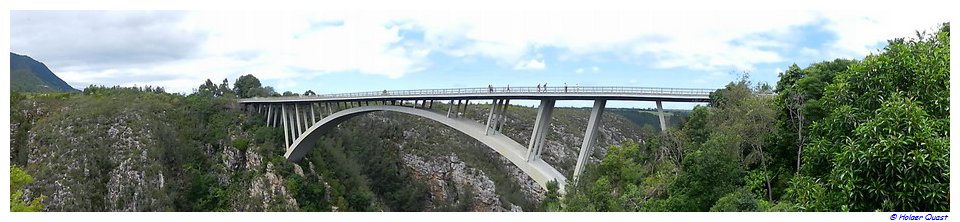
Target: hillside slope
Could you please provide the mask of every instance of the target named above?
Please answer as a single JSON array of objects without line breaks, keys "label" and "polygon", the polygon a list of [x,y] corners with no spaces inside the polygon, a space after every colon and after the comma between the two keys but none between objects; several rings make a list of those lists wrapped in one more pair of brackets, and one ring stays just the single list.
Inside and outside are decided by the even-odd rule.
[{"label": "hillside slope", "polygon": [[35,60],[28,56],[17,54],[10,52],[10,73],[11,89],[16,91],[27,92],[61,92],[78,91],[72,87],[56,75],[44,64]]}]

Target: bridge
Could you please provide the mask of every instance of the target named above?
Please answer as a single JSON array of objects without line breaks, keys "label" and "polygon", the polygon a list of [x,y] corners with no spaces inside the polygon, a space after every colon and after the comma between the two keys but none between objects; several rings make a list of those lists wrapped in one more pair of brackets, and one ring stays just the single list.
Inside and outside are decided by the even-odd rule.
[{"label": "bridge", "polygon": [[[239,103],[247,110],[266,116],[266,122],[270,127],[283,127],[286,150],[285,157],[290,161],[297,162],[303,158],[323,134],[348,119],[366,113],[381,111],[399,112],[422,117],[436,121],[459,131],[479,141],[508,159],[541,186],[545,188],[548,181],[557,180],[562,193],[567,183],[567,178],[540,158],[545,138],[548,132],[555,102],[559,100],[583,100],[594,101],[574,171],[574,179],[580,176],[592,153],[598,128],[607,100],[628,101],[656,101],[661,129],[667,129],[661,102],[710,102],[709,94],[715,89],[619,87],[498,87],[377,91],[305,96],[240,99]],[[536,100],[540,101],[530,140],[524,145],[500,133],[505,123],[505,116],[511,100]],[[490,109],[484,124],[464,117],[465,112],[471,101],[489,101]],[[445,102],[446,111],[439,107]],[[435,109],[434,102],[439,103]]]}]

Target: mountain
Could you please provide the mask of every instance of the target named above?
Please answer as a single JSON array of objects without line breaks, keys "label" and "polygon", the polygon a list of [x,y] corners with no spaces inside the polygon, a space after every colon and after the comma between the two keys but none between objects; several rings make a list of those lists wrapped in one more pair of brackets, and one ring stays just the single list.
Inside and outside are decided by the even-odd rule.
[{"label": "mountain", "polygon": [[62,92],[77,91],[57,76],[45,65],[27,56],[10,52],[10,65],[11,89],[24,92]]}]

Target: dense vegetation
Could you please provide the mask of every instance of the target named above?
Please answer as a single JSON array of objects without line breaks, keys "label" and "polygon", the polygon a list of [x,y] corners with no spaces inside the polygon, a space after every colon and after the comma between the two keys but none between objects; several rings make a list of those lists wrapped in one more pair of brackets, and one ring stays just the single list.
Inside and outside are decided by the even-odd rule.
[{"label": "dense vegetation", "polygon": [[751,84],[746,77],[711,94],[713,101],[709,106],[695,108],[683,126],[641,143],[631,143],[613,147],[600,163],[588,167],[583,177],[562,198],[550,197],[542,204],[549,210],[584,211],[948,211],[949,159],[949,22],[933,33],[917,33],[917,37],[891,40],[879,54],[870,55],[860,61],[838,59],[816,63],[804,68],[794,65],[782,73],[775,89],[763,84]]}]

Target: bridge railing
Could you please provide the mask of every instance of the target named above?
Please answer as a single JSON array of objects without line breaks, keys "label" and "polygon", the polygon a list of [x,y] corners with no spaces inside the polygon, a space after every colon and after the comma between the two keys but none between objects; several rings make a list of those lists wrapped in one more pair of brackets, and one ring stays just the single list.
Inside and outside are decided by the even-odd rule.
[{"label": "bridge railing", "polygon": [[[676,96],[693,96],[697,97],[701,96],[706,97],[716,89],[678,88],[627,87],[583,86],[551,86],[549,87],[488,87],[466,88],[430,89],[398,90],[388,90],[345,93],[327,94],[312,96],[302,96],[270,97],[270,99],[327,98],[335,99],[340,98],[363,98],[387,96],[431,96],[462,95],[494,95],[539,94],[549,95],[554,94],[579,94],[583,95],[622,94],[651,95]],[[250,98],[256,100],[267,99],[269,98]]]},{"label": "bridge railing", "polygon": [[665,95],[702,96],[707,96],[716,89],[667,88],[627,87],[563,86],[552,86],[548,87],[502,87],[468,88],[432,89],[398,90],[391,90],[360,92],[317,95],[316,97],[327,98],[350,98],[363,97],[386,96],[421,96],[444,95],[457,95],[488,94],[492,95],[501,94],[531,93],[538,94],[562,94],[566,93],[589,94],[632,94]]}]

